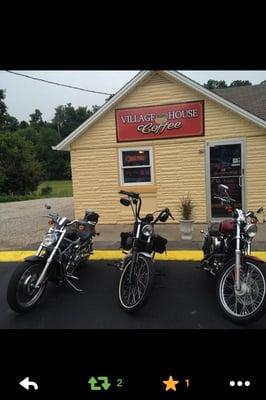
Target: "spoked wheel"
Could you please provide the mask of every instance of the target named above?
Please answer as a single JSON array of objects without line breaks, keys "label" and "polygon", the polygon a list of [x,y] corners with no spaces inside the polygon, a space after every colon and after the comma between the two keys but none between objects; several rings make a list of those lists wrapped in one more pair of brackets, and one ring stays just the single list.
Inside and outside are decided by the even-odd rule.
[{"label": "spoked wheel", "polygon": [[120,280],[119,287],[119,300],[122,307],[125,311],[129,312],[133,312],[139,309],[144,305],[147,300],[152,288],[154,276],[154,269],[153,262],[149,259],[143,256],[139,255],[137,261],[132,269],[132,259],[130,258],[126,264]]},{"label": "spoked wheel", "polygon": [[41,286],[37,289],[34,287],[43,269],[44,264],[40,262],[34,262],[32,263],[26,262],[21,264],[20,264],[13,274],[9,283],[7,291],[7,301],[10,307],[16,312],[20,313],[28,311],[34,307],[39,301],[47,285],[47,281],[44,281]]},{"label": "spoked wheel", "polygon": [[240,267],[240,288],[238,291],[235,286],[235,265],[232,264],[224,269],[219,277],[217,284],[217,291],[219,304],[226,317],[237,323],[242,324],[248,323],[257,320],[262,316],[266,309],[266,301],[265,296],[266,292],[265,281],[266,281],[265,274],[261,267],[249,261],[247,261]]}]

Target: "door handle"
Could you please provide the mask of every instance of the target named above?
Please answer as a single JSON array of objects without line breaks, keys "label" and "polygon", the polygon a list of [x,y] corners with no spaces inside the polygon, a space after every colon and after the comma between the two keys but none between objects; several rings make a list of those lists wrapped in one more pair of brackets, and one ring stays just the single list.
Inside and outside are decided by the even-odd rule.
[{"label": "door handle", "polygon": [[241,176],[243,175],[239,176],[239,186],[242,187],[242,180],[243,176]]}]

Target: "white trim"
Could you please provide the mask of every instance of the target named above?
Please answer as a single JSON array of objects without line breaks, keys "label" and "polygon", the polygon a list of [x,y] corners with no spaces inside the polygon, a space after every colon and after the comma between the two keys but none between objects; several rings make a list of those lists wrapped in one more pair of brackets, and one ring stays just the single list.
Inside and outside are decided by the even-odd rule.
[{"label": "white trim", "polygon": [[211,214],[211,195],[210,172],[210,148],[213,146],[217,146],[233,144],[241,144],[241,169],[244,170],[244,178],[242,182],[242,209],[245,209],[246,201],[246,146],[246,142],[245,138],[237,138],[233,139],[209,140],[205,145],[206,152],[205,150],[206,156],[206,183],[207,209],[207,213],[208,221],[213,222],[218,222],[229,217],[221,217],[213,218]]},{"label": "white trim", "polygon": [[[94,114],[75,130],[56,146],[51,147],[54,150],[70,150],[70,144],[80,135],[108,111],[117,103],[139,84],[148,76],[156,71],[141,71],[131,80],[124,86],[106,103]],[[261,127],[266,128],[266,121],[245,110],[229,101],[212,92],[179,72],[164,70],[160,72],[176,80],[181,82],[214,101],[235,112],[245,118],[253,122]]]},{"label": "white trim", "polygon": [[186,77],[186,76],[175,71],[163,71],[163,72],[185,84],[193,89],[194,89],[211,99],[231,110],[250,120],[260,126],[266,128],[266,121],[260,118],[238,106],[202,86],[194,81]]},{"label": "white trim", "polygon": [[70,150],[69,145],[81,134],[106,113],[110,109],[111,109],[113,105],[120,101],[124,96],[128,94],[129,91],[142,81],[145,77],[154,71],[141,71],[130,81],[123,87],[106,103],[95,113],[81,125],[75,130],[56,146],[51,147],[54,150]]},{"label": "white trim", "polygon": [[[145,185],[145,186],[154,184],[154,176],[153,155],[153,149],[152,147],[140,146],[141,147],[137,147],[131,148],[132,147],[119,148],[119,165],[120,185],[123,186],[134,186]],[[123,168],[127,167],[123,167],[122,152],[124,151],[149,151],[150,164],[148,165],[138,166],[140,167],[146,167],[150,168],[151,177],[151,181],[147,182],[139,182],[125,183],[124,180]],[[139,167],[137,166],[136,166],[137,169]]]}]

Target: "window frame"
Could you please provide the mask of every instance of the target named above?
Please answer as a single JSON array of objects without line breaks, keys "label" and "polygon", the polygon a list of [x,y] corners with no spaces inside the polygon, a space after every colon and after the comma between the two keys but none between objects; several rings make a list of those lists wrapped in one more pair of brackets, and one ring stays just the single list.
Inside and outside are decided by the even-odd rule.
[{"label": "window frame", "polygon": [[[134,186],[145,185],[145,186],[154,184],[154,168],[153,149],[152,147],[148,147],[144,146],[146,147],[130,147],[120,148],[119,151],[119,163],[120,181],[120,185],[123,186]],[[123,166],[123,160],[122,153],[126,151],[149,151],[149,157],[150,163],[149,165],[131,166]],[[142,167],[146,167],[150,168],[151,181],[147,182],[132,182],[128,183],[124,182],[124,172],[123,174],[124,169],[129,168],[127,169],[134,168],[144,168]]]}]

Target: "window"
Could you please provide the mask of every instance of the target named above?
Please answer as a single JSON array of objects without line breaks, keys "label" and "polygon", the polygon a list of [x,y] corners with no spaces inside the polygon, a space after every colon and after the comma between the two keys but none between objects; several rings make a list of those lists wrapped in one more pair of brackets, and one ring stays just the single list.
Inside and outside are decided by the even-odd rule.
[{"label": "window", "polygon": [[154,183],[153,182],[152,154],[152,148],[145,148],[141,149],[120,149],[120,162],[121,184],[123,185],[146,184]]}]

